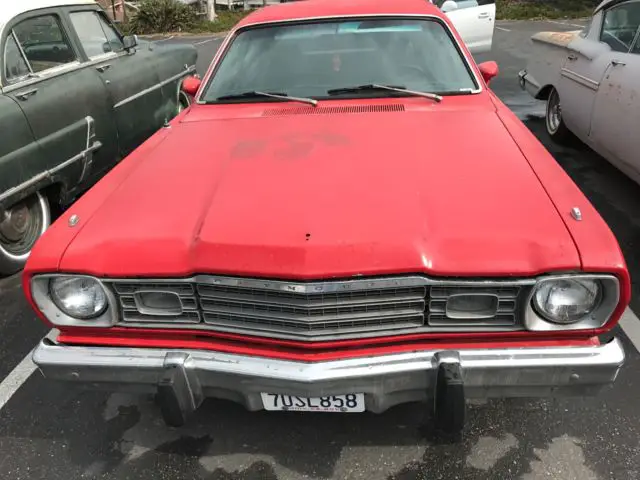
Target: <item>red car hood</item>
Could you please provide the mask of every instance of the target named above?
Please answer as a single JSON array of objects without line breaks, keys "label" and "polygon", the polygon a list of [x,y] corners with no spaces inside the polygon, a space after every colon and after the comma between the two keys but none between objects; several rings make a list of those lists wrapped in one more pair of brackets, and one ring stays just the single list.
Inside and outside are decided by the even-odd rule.
[{"label": "red car hood", "polygon": [[298,279],[422,272],[435,275],[472,276],[530,275],[548,271],[580,268],[579,254],[558,212],[492,106],[461,108],[458,99],[435,104],[418,99],[406,102],[404,111],[365,113],[324,112],[296,105],[275,105],[278,110],[264,111],[256,107],[196,106],[174,126],[161,145],[144,158],[85,223],[62,257],[60,269],[109,276],[178,276],[205,273]]}]

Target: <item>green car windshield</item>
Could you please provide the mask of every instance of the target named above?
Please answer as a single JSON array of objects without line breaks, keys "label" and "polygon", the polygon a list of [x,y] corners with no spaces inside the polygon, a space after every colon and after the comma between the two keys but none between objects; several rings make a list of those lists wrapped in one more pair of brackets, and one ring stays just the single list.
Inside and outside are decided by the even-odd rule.
[{"label": "green car windshield", "polygon": [[237,34],[221,60],[200,100],[210,103],[268,101],[273,99],[248,95],[252,92],[267,92],[296,97],[317,98],[352,98],[366,96],[391,96],[399,93],[387,90],[371,88],[349,91],[343,90],[359,86],[384,85],[404,88],[408,90],[437,93],[444,95],[470,93],[477,90],[478,86],[468,64],[446,26],[436,19],[384,19],[373,19],[330,21],[311,23],[281,24],[249,28]]}]

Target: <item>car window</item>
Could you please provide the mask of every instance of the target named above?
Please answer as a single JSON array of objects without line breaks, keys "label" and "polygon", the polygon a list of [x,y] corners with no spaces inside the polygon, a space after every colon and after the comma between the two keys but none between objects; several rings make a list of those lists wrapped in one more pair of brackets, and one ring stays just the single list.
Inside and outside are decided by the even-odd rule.
[{"label": "car window", "polygon": [[584,38],[588,37],[591,30],[591,28],[593,24],[593,17],[589,19],[587,23],[580,32],[579,36]]},{"label": "car window", "polygon": [[[456,9],[461,9],[477,7],[481,4],[478,0],[454,0],[456,5]],[[440,8],[442,8],[443,4],[447,1],[451,2],[451,0],[436,0],[432,3],[434,3]],[[489,2],[483,1],[484,5]]]},{"label": "car window", "polygon": [[611,47],[612,50],[619,52],[629,52],[640,27],[640,2],[633,2],[620,5],[605,12],[602,30],[600,40]]},{"label": "car window", "polygon": [[43,15],[25,20],[14,26],[12,30],[20,45],[33,72],[36,73],[76,61],[76,56],[62,28],[56,15]]},{"label": "car window", "polygon": [[89,58],[94,58],[107,53],[116,52],[123,50],[124,46],[118,34],[115,30],[98,12],[92,11],[70,13],[70,17],[75,30],[86,53]]},{"label": "car window", "polygon": [[13,35],[12,34],[7,37],[5,48],[4,60],[5,66],[5,77],[10,82],[13,80],[27,76],[30,72],[29,67],[17,44]]},{"label": "car window", "polygon": [[631,53],[640,55],[640,32],[639,34],[636,38],[636,40],[633,47],[631,51]]},{"label": "car window", "polygon": [[468,64],[444,24],[434,19],[377,19],[355,20],[345,20],[254,28],[242,31],[237,35],[224,55],[202,97],[206,101],[215,101],[218,97],[250,91],[279,92],[293,96],[314,97],[330,97],[329,90],[369,84],[379,84],[399,86],[414,90],[451,94],[467,93],[478,88]]}]

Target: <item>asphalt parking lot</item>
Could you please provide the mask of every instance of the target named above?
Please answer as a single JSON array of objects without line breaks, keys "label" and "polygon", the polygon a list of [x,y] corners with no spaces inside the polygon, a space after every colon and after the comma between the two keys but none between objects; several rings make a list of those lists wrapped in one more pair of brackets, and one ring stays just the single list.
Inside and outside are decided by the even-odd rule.
[{"label": "asphalt parking lot", "polygon": [[[165,428],[154,401],[146,397],[74,390],[64,385],[47,382],[33,368],[27,354],[48,330],[35,319],[22,295],[18,276],[0,282],[0,479],[152,479],[263,480],[323,479],[410,480],[489,479],[629,480],[640,479],[640,409],[636,406],[640,393],[640,354],[632,343],[640,323],[633,315],[625,318],[626,335],[619,327],[614,333],[624,340],[628,359],[614,387],[597,398],[473,402],[470,406],[468,431],[460,444],[441,444],[433,438],[428,416],[421,405],[400,406],[382,414],[340,415],[246,412],[242,407],[222,401],[207,401],[185,428]],[[619,240],[634,278],[640,278],[640,188],[598,156],[583,148],[565,148],[552,145],[544,132],[542,104],[531,99],[517,87],[517,72],[526,64],[530,35],[541,30],[572,30],[582,22],[510,22],[497,24],[493,52],[480,56],[477,61],[495,59],[502,71],[491,87],[510,106],[547,147],[604,216]],[[164,39],[165,42],[194,42],[200,51],[199,70],[202,75],[222,39],[209,37]],[[631,310],[640,315],[640,284],[634,283]]]}]

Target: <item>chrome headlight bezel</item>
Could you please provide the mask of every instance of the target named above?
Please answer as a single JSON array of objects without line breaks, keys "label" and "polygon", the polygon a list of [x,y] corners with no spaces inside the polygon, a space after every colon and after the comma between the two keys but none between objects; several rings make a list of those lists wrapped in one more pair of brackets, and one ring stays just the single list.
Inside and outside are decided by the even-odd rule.
[{"label": "chrome headlight bezel", "polygon": [[[106,328],[111,327],[116,323],[118,310],[116,300],[112,293],[99,278],[86,275],[60,274],[40,274],[31,278],[31,291],[34,302],[41,312],[50,322],[56,326],[68,326],[99,327]],[[107,305],[105,309],[95,317],[85,318],[75,317],[62,310],[54,300],[50,291],[50,283],[54,280],[64,277],[82,278],[92,280],[102,287],[107,299]]]},{"label": "chrome headlight bezel", "polygon": [[[610,319],[618,305],[620,297],[620,286],[619,281],[614,275],[596,274],[576,274],[574,275],[552,275],[538,278],[528,297],[524,317],[526,329],[532,331],[552,331],[597,329],[603,327]],[[556,322],[546,316],[536,308],[534,298],[537,291],[543,284],[562,280],[576,280],[597,281],[600,287],[599,299],[596,306],[580,318],[572,323],[562,323]]]}]

